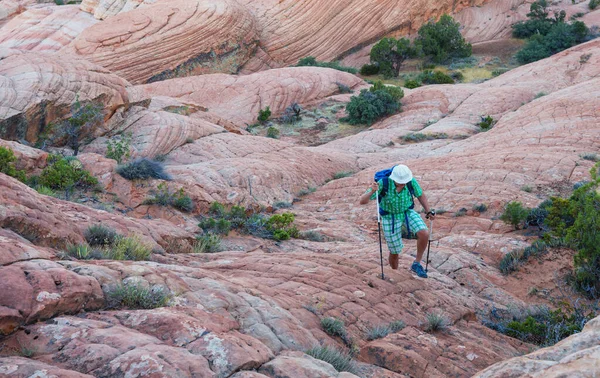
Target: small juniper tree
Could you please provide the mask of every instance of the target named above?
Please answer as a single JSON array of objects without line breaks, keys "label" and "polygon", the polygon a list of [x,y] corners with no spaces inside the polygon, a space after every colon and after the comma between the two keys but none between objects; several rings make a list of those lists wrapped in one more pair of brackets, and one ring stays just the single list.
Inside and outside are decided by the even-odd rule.
[{"label": "small juniper tree", "polygon": [[408,39],[404,38],[397,40],[393,38],[384,38],[371,48],[370,57],[371,63],[378,66],[380,71],[386,78],[393,77],[398,77],[401,65],[406,59],[417,56],[416,50]]}]

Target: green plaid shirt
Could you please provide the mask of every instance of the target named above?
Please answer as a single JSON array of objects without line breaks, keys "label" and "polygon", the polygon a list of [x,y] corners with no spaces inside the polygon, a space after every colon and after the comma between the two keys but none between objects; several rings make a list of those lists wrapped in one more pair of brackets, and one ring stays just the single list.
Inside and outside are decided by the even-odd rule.
[{"label": "green plaid shirt", "polygon": [[[405,212],[409,209],[413,202],[412,197],[406,185],[399,194],[396,190],[396,186],[394,180],[389,180],[389,184],[387,194],[383,198],[380,205],[382,209],[392,214],[400,214]],[[423,193],[422,189],[414,177],[412,180],[412,186],[414,190],[414,195],[419,198]],[[379,195],[383,189],[383,184],[382,180],[379,180]],[[369,199],[376,200],[376,193],[374,192]]]}]

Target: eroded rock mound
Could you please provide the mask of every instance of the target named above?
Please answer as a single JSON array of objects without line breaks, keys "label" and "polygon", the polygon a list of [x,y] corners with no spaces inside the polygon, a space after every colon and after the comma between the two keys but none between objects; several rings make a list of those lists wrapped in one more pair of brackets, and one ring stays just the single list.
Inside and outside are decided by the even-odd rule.
[{"label": "eroded rock mound", "polygon": [[286,108],[295,102],[302,105],[309,104],[340,92],[338,83],[354,89],[365,82],[354,75],[332,69],[309,67],[298,67],[271,70],[243,76],[224,75],[220,74],[206,75],[168,80],[161,82],[138,86],[131,89],[130,94],[133,101],[137,101],[156,96],[168,96],[205,107],[208,111],[231,121],[241,126],[255,123],[259,110],[269,106],[274,116],[281,114]]},{"label": "eroded rock mound", "polygon": [[67,45],[86,29],[97,22],[93,17],[86,13],[80,11],[77,5],[66,5],[58,7],[50,7],[32,8],[16,17],[2,27],[0,35],[0,47],[36,51],[57,51]]},{"label": "eroded rock mound", "polygon": [[541,349],[525,356],[515,358],[495,364],[474,376],[474,378],[492,378],[496,377],[511,378],[522,377],[531,378],[586,377],[594,377],[600,374],[600,366],[598,362],[600,358],[600,316],[587,323],[582,332],[573,335],[550,347]]},{"label": "eroded rock mound", "polygon": [[129,98],[125,88],[129,85],[127,81],[90,62],[73,57],[35,52],[14,52],[10,50],[3,50],[5,54],[0,63],[0,82],[3,88],[0,92],[0,135],[3,139],[22,140],[35,143],[48,124],[70,114],[72,105],[77,98],[82,102],[93,101],[102,104],[108,113],[125,104]]},{"label": "eroded rock mound", "polygon": [[175,1],[162,1],[126,12],[110,18],[83,31],[68,50],[102,66],[136,84],[162,80],[175,77],[216,72],[225,72],[234,73],[252,54],[257,42],[257,28],[254,17],[243,7],[233,0],[208,1],[204,0],[179,0]]}]

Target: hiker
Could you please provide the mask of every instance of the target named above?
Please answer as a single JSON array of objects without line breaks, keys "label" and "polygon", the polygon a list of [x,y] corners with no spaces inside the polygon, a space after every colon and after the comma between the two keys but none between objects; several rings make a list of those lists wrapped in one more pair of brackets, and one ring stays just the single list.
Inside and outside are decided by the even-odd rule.
[{"label": "hiker", "polygon": [[427,274],[420,263],[429,240],[429,231],[420,214],[413,210],[414,204],[413,195],[417,197],[427,214],[427,218],[434,219],[435,211],[430,210],[427,199],[421,187],[413,177],[412,173],[406,165],[397,165],[391,171],[388,177],[384,177],[380,180],[372,183],[365,193],[360,197],[360,204],[367,204],[369,200],[376,199],[378,193],[380,198],[380,210],[385,238],[390,252],[389,257],[389,263],[392,269],[398,269],[399,257],[403,247],[402,236],[402,224],[406,225],[408,235],[412,233],[417,235],[417,256],[410,269],[420,277],[427,278]]}]

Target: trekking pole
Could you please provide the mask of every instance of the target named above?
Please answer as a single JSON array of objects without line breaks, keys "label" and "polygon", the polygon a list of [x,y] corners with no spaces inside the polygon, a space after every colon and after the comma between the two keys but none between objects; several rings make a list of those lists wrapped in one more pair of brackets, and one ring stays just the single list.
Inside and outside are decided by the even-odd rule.
[{"label": "trekking pole", "polygon": [[379,243],[380,251],[381,271],[381,276],[382,280],[385,280],[383,266],[382,244],[381,233],[381,218],[379,208],[379,193],[377,190],[376,195],[377,210],[378,226]]},{"label": "trekking pole", "polygon": [[431,243],[433,234],[433,219],[431,219],[430,222],[430,230],[429,237],[427,254],[426,261],[426,267],[425,272],[428,272],[428,264],[429,260],[430,248]]}]

